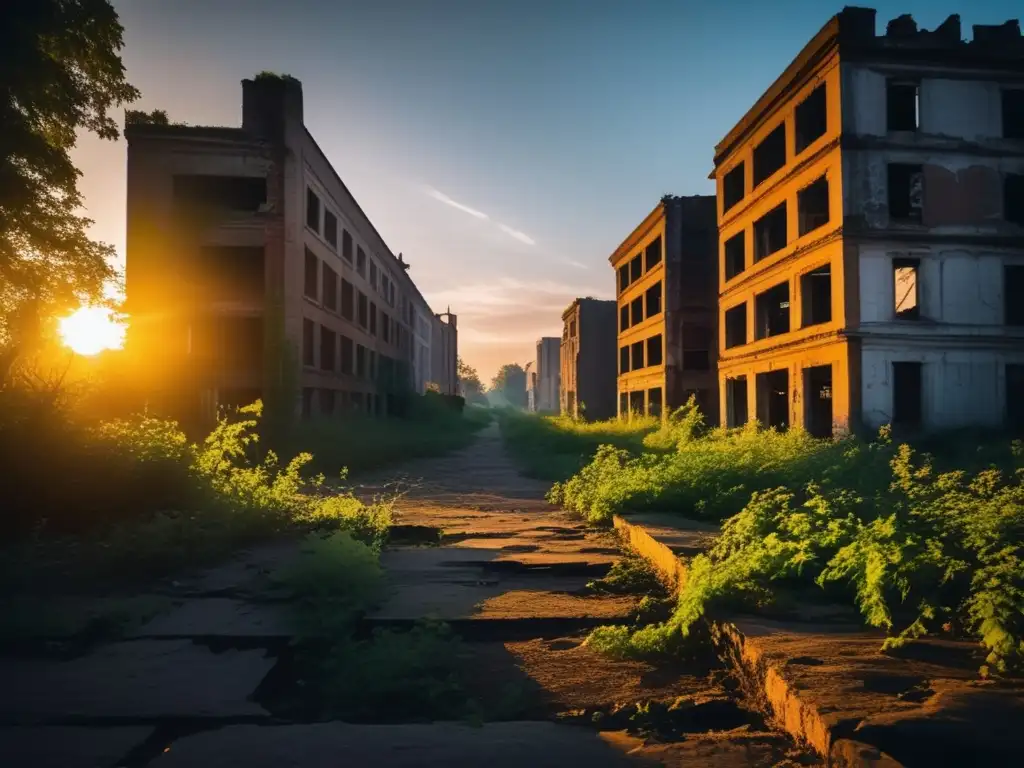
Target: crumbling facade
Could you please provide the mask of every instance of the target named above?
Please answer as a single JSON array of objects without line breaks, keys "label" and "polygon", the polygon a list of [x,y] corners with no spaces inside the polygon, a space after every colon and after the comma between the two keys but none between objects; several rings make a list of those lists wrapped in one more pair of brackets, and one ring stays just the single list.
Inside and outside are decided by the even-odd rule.
[{"label": "crumbling facade", "polygon": [[618,415],[625,418],[632,414],[663,415],[684,404],[692,394],[709,423],[717,424],[718,392],[715,379],[716,259],[716,207],[715,196],[665,197],[609,258],[616,278],[618,325]]},{"label": "crumbling facade", "polygon": [[818,435],[886,424],[908,429],[1021,424],[1024,385],[1024,51],[1018,23],[974,27],[972,41],[962,42],[959,17],[953,15],[934,31],[919,30],[910,16],[891,21],[884,36],[875,35],[875,10],[848,7],[829,22],[716,148],[715,165],[719,223],[719,387],[722,422],[735,427],[751,419],[780,428],[799,425]]},{"label": "crumbling facade", "polygon": [[128,123],[125,133],[128,143],[126,295],[131,322],[127,349],[146,376],[149,401],[186,418],[209,418],[219,406],[278,399],[287,413],[330,415],[354,408],[379,415],[388,412],[404,392],[425,390],[428,382],[439,380],[454,390],[455,326],[437,319],[407,274],[408,263],[393,254],[303,124],[302,84],[290,77],[263,76],[243,81],[241,128]]},{"label": "crumbling facade", "polygon": [[588,297],[576,299],[562,314],[563,331],[560,349],[560,413],[575,418],[583,418],[596,421],[616,417],[616,373],[617,304],[616,300],[601,300]]}]

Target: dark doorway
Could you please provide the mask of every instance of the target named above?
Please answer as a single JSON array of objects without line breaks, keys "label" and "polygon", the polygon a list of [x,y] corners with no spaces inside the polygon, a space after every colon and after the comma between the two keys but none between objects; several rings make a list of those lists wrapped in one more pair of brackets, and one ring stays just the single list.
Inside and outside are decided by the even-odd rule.
[{"label": "dark doorway", "polygon": [[629,409],[632,416],[634,414],[640,416],[644,415],[645,410],[644,397],[645,394],[643,390],[638,391],[629,392]]},{"label": "dark doorway", "polygon": [[782,431],[788,429],[789,392],[788,369],[781,369],[772,372],[757,374],[756,378],[758,419],[764,426]]},{"label": "dark doorway", "polygon": [[745,425],[748,420],[748,389],[746,376],[726,379],[727,421],[727,427],[739,427]]},{"label": "dark doorway", "polygon": [[893,426],[914,427],[920,426],[922,422],[922,364],[917,362],[893,362],[893,411],[892,422]]},{"label": "dark doorway", "polygon": [[805,427],[808,432],[815,437],[824,438],[831,437],[833,433],[832,378],[832,365],[827,365],[810,367],[804,370]]}]

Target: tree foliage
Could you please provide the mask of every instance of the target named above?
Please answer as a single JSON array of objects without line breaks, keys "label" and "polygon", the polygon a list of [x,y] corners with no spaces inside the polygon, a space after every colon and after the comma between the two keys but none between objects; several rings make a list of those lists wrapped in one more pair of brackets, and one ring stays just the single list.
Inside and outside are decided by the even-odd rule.
[{"label": "tree foliage", "polygon": [[462,357],[457,357],[457,375],[462,393],[467,403],[471,403],[486,404],[486,399],[484,396],[485,389],[475,368],[466,364]]},{"label": "tree foliage", "polygon": [[503,365],[492,380],[491,392],[501,397],[510,405],[521,408],[525,407],[527,402],[526,391],[527,377],[524,368],[517,363]]},{"label": "tree foliage", "polygon": [[110,110],[138,98],[138,91],[127,82],[119,52],[123,45],[123,29],[109,0],[10,0],[0,12],[0,162],[0,344],[30,333],[25,327],[14,323],[14,318],[59,309],[80,300],[100,297],[104,283],[116,275],[108,261],[114,253],[111,246],[94,242],[86,234],[91,221],[78,214],[83,201],[77,185],[80,173],[69,157],[79,132],[85,131],[113,141],[120,134]]}]

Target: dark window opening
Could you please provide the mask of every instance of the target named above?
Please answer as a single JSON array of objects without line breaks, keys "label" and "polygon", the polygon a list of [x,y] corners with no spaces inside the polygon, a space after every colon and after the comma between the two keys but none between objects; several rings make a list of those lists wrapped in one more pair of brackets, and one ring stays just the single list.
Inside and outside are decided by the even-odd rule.
[{"label": "dark window opening", "polygon": [[569,328],[569,338],[575,338],[577,334],[577,330],[576,321],[570,321]]},{"label": "dark window opening", "polygon": [[786,162],[786,152],[785,123],[782,123],[773,131],[753,150],[753,170],[754,174],[753,183],[755,188],[784,166]]},{"label": "dark window opening", "polygon": [[366,354],[367,350],[363,345],[357,344],[356,347],[356,375],[359,377],[366,377],[367,373],[366,362]]},{"label": "dark window opening", "polygon": [[746,424],[748,420],[748,394],[747,379],[744,375],[739,377],[726,379],[726,401],[727,405],[726,420],[728,427],[740,427]]},{"label": "dark window opening", "polygon": [[829,186],[827,177],[823,176],[799,191],[797,196],[798,216],[798,231],[801,236],[827,224],[829,220]]},{"label": "dark window opening", "polygon": [[377,308],[375,302],[370,302],[369,307],[369,330],[372,335],[376,336],[377,332]]},{"label": "dark window opening", "polygon": [[631,370],[639,370],[645,368],[644,355],[644,342],[640,341],[641,342],[636,342],[631,345]]},{"label": "dark window opening", "polygon": [[629,410],[630,414],[643,415],[645,409],[644,404],[645,394],[643,390],[638,391],[629,392]]},{"label": "dark window opening", "polygon": [[833,433],[832,380],[832,365],[827,365],[810,367],[804,370],[805,408],[805,426],[809,434],[816,437],[823,438],[831,437]]},{"label": "dark window opening", "polygon": [[1024,87],[1014,89],[1003,89],[1002,94],[1002,134],[1004,138],[1015,139],[1024,139]]},{"label": "dark window opening", "polygon": [[650,416],[660,417],[662,414],[662,387],[650,388],[647,392],[647,411]]},{"label": "dark window opening", "polygon": [[644,318],[643,313],[643,297],[641,296],[635,298],[631,303],[630,307],[631,311],[631,325],[635,325],[643,321]]},{"label": "dark window opening", "polygon": [[682,329],[682,366],[684,371],[703,371],[710,370],[710,351],[712,340],[711,329],[705,326],[684,325]]},{"label": "dark window opening", "polygon": [[630,325],[630,308],[628,304],[620,307],[620,331],[624,331],[628,329]]},{"label": "dark window opening", "polygon": [[1024,174],[1007,174],[1004,178],[1004,220],[1024,226]]},{"label": "dark window opening", "polygon": [[795,152],[799,154],[817,139],[827,132],[827,107],[826,86],[823,82],[802,102],[798,105],[795,111]]},{"label": "dark window opening", "polygon": [[743,345],[747,343],[747,305],[744,303],[726,311],[724,315],[725,321],[725,348],[727,349]]},{"label": "dark window opening", "polygon": [[306,217],[306,225],[318,233],[320,230],[321,204],[319,198],[312,189],[307,188]]},{"label": "dark window opening", "polygon": [[922,364],[917,362],[894,362],[892,366],[893,372],[893,405],[892,424],[900,426],[919,426],[922,421]]},{"label": "dark window opening", "polygon": [[784,282],[756,296],[755,301],[755,313],[756,319],[755,338],[760,339],[781,335],[790,331],[790,301],[789,282]]},{"label": "dark window opening", "polygon": [[320,390],[320,413],[323,415],[333,415],[335,408],[335,390],[324,388]]},{"label": "dark window opening", "polygon": [[1005,324],[1013,326],[1024,326],[1024,265],[1004,265],[1004,310]]},{"label": "dark window opening", "polygon": [[315,255],[306,247],[305,253],[304,288],[304,295],[314,300],[318,300],[318,283],[319,261]]},{"label": "dark window opening", "polygon": [[366,255],[361,247],[357,246],[357,254],[356,269],[359,274],[365,277],[366,273]]},{"label": "dark window opening", "polygon": [[256,212],[267,200],[267,182],[265,177],[240,177],[205,175],[174,175],[172,182],[172,194],[174,207],[181,212],[203,209]]},{"label": "dark window opening", "polygon": [[893,259],[894,291],[894,311],[897,318],[902,319],[918,319],[920,315],[919,300],[919,271],[920,263],[918,259]]},{"label": "dark window opening", "polygon": [[630,368],[630,349],[628,345],[620,348],[619,353],[619,370],[620,374],[629,372]]},{"label": "dark window opening", "polygon": [[659,281],[657,284],[648,288],[645,294],[646,312],[646,317],[649,318],[658,314],[662,311],[661,298],[662,283]]},{"label": "dark window opening", "polygon": [[756,388],[758,419],[764,426],[785,432],[789,425],[789,377],[787,368],[756,375]]},{"label": "dark window opening", "polygon": [[340,350],[340,370],[342,374],[351,375],[353,372],[353,350],[354,348],[352,339],[344,335],[341,335]]},{"label": "dark window opening", "polygon": [[381,322],[382,337],[385,342],[390,342],[391,317],[382,311],[380,320]]},{"label": "dark window opening", "polygon": [[325,209],[324,214],[324,236],[328,243],[333,247],[337,248],[337,217],[330,211]]},{"label": "dark window opening", "polygon": [[335,368],[336,344],[337,340],[334,332],[323,326],[320,326],[320,369],[334,372]]},{"label": "dark window opening", "polygon": [[627,418],[629,414],[629,395],[625,392],[621,392],[619,395],[619,418]]},{"label": "dark window opening", "polygon": [[806,327],[829,322],[832,318],[831,277],[830,265],[826,265],[800,276],[801,312],[801,326]]},{"label": "dark window opening", "polygon": [[887,106],[887,131],[916,131],[919,126],[919,84],[915,82],[903,81],[888,79],[886,100]]},{"label": "dark window opening", "polygon": [[1024,391],[1024,365],[1018,364],[1006,364],[1005,369],[1005,401],[1007,424],[1015,432],[1019,434],[1024,432],[1024,398],[1019,394]]},{"label": "dark window opening", "polygon": [[662,334],[654,335],[646,340],[647,354],[646,363],[648,367],[661,365],[663,361],[663,353]]},{"label": "dark window opening", "polygon": [[262,298],[265,293],[265,251],[263,246],[203,246],[200,252],[200,261],[197,267],[196,279],[201,285],[201,290],[213,301],[233,301]]},{"label": "dark window opening", "polygon": [[303,318],[303,334],[302,338],[303,350],[303,365],[308,366],[315,366],[315,325],[312,320]]},{"label": "dark window opening", "polygon": [[650,270],[662,261],[662,241],[660,236],[646,246],[645,253],[645,272]]},{"label": "dark window opening", "polygon": [[888,169],[888,204],[890,218],[894,220],[917,222],[921,221],[923,201],[923,170],[921,165],[905,164],[889,164]]},{"label": "dark window opening", "polygon": [[341,283],[341,313],[344,318],[350,321],[354,320],[354,300],[353,285],[348,281],[342,278]]},{"label": "dark window opening", "polygon": [[[259,317],[225,317],[221,323],[224,361],[225,370],[241,372],[257,372],[262,370],[264,347],[264,320]],[[246,406],[252,399],[240,404]]]},{"label": "dark window opening", "polygon": [[342,255],[347,261],[352,262],[353,240],[351,235],[348,231],[343,229],[342,232]]},{"label": "dark window opening", "polygon": [[629,270],[628,265],[623,265],[618,268],[618,288],[620,293],[626,290],[630,283],[629,276]]},{"label": "dark window opening", "polygon": [[708,350],[684,350],[682,354],[682,366],[684,370],[695,371],[705,371],[710,370],[710,356]]},{"label": "dark window opening", "polygon": [[728,280],[738,275],[744,271],[745,267],[745,232],[741,231],[725,242],[724,247],[725,269],[725,279]]},{"label": "dark window opening", "polygon": [[756,262],[784,248],[787,242],[787,210],[786,203],[784,202],[754,222],[754,261]]},{"label": "dark window opening", "polygon": [[303,420],[311,418],[313,397],[314,389],[306,387],[302,389],[302,397],[301,412]]},{"label": "dark window opening", "polygon": [[723,213],[729,210],[737,204],[743,199],[745,192],[745,164],[741,162],[725,175],[723,179]]},{"label": "dark window opening", "polygon": [[641,254],[637,254],[630,262],[629,266],[630,268],[630,283],[634,282],[642,276],[643,271],[642,256]]},{"label": "dark window opening", "polygon": [[338,296],[337,275],[333,269],[325,263],[322,264],[322,283],[323,303],[325,308],[332,311],[337,311],[338,305]]},{"label": "dark window opening", "polygon": [[361,327],[367,328],[369,320],[368,315],[368,300],[366,295],[361,292],[357,292],[358,296],[358,322]]}]

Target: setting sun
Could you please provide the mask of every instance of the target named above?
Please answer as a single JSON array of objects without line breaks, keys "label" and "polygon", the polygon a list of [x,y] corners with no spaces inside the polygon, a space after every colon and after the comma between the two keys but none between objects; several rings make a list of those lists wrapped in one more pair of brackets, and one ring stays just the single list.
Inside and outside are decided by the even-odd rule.
[{"label": "setting sun", "polygon": [[67,317],[60,319],[58,328],[63,343],[80,355],[94,355],[106,350],[119,349],[124,345],[126,325],[114,317],[113,313],[108,309],[100,307],[83,307]]}]

